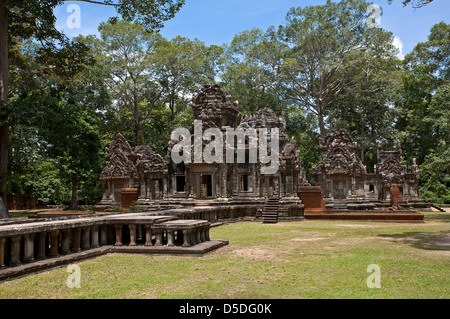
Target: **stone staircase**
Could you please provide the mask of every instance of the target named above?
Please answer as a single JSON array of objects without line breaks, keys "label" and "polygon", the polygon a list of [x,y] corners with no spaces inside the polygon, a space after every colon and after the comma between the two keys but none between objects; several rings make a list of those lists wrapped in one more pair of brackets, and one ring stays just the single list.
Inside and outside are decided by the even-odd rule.
[{"label": "stone staircase", "polygon": [[441,212],[446,212],[446,210],[440,207],[433,204],[431,204],[431,208],[432,207]]},{"label": "stone staircase", "polygon": [[279,202],[279,198],[269,198],[266,202],[264,208],[262,218],[263,216],[263,223],[269,223],[274,224],[278,223],[278,214]]}]

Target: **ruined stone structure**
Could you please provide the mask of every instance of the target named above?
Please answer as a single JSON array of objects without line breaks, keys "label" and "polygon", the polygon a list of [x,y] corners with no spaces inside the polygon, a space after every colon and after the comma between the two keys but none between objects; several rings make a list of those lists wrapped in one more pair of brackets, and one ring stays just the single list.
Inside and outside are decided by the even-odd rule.
[{"label": "ruined stone structure", "polygon": [[167,210],[163,213],[115,213],[86,216],[79,216],[55,218],[44,218],[37,220],[6,220],[0,221],[0,281],[5,280],[50,268],[109,253],[131,253],[200,256],[228,244],[228,240],[210,240],[210,231],[211,223],[204,218],[200,220],[190,219],[179,219],[178,214],[190,218],[197,214],[200,218],[207,216],[212,210],[201,210],[195,211],[187,209],[177,211]]},{"label": "ruined stone structure", "polygon": [[[379,163],[375,166],[374,173],[367,173],[366,167],[356,159],[355,153],[357,149],[357,145],[344,128],[340,130],[331,130],[325,137],[320,139],[320,148],[322,155],[322,162],[313,168],[313,172],[321,188],[325,203],[327,208],[355,210],[389,209],[393,210],[406,209],[429,209],[429,204],[419,199],[418,192],[419,171],[414,159],[411,171],[408,172],[406,163],[401,162],[401,147],[399,143],[394,151],[384,151],[380,144],[378,154]],[[391,196],[391,190],[398,194],[395,199]]]},{"label": "ruined stone structure", "polygon": [[[227,152],[225,140],[223,144],[224,161],[208,163],[204,160],[200,163],[193,158],[190,163],[175,164],[171,158],[172,149],[181,141],[175,139],[168,141],[168,154],[164,157],[157,154],[148,146],[139,146],[132,149],[120,133],[106,151],[106,166],[101,175],[103,190],[103,200],[98,204],[102,209],[118,206],[124,206],[124,196],[134,193],[139,207],[149,207],[169,205],[217,205],[261,205],[261,209],[268,198],[276,198],[279,202],[279,217],[293,218],[302,216],[303,206],[297,194],[298,185],[303,183],[300,155],[295,139],[289,139],[286,135],[286,124],[281,114],[265,109],[254,115],[243,115],[238,127],[239,103],[217,85],[205,85],[200,93],[193,101],[192,106],[196,119],[202,123],[202,133],[209,128],[216,128],[223,133],[224,139],[227,135],[227,128],[240,129],[254,128],[258,133],[263,127],[269,131],[276,128],[280,131],[279,146],[279,169],[272,174],[261,174],[261,169],[264,165],[259,162],[255,163],[248,161],[244,163],[228,164],[225,158]],[[246,137],[245,144],[246,159],[249,157],[249,146],[252,140]],[[190,129],[193,141],[197,138],[194,123]],[[203,149],[207,146],[203,141]]]}]

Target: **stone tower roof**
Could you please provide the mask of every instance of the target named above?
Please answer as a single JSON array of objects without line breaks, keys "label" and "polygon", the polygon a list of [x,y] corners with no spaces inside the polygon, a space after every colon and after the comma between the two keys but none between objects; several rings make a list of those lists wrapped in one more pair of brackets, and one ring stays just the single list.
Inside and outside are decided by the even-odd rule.
[{"label": "stone tower roof", "polygon": [[202,88],[201,93],[193,100],[192,105],[195,117],[204,121],[206,119],[215,123],[219,128],[226,126],[235,127],[237,116],[239,112],[239,102],[234,100],[230,94],[223,91],[219,85],[204,85]]}]

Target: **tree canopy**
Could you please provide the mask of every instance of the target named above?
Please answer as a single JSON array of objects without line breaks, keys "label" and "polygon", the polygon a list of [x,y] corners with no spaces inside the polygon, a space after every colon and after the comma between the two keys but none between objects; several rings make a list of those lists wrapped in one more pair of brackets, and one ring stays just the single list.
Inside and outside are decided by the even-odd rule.
[{"label": "tree canopy", "polygon": [[[7,95],[3,95],[1,127],[8,140],[0,146],[9,149],[4,190],[12,194],[33,194],[44,204],[93,205],[101,198],[101,187],[98,180],[104,159],[103,150],[119,132],[133,145],[149,145],[162,156],[166,154],[171,130],[179,126],[189,127],[194,119],[190,102],[203,84],[218,83],[240,103],[241,113],[254,114],[264,107],[283,112],[288,133],[297,139],[307,179],[314,184],[311,168],[320,161],[319,138],[332,128],[347,128],[359,146],[358,156],[370,172],[377,161],[377,149],[380,141],[390,147],[401,141],[404,157],[410,161],[416,158],[421,170],[420,196],[436,203],[450,203],[449,182],[450,50],[450,26],[444,22],[433,25],[427,41],[420,43],[402,60],[398,60],[392,33],[368,22],[370,18],[366,0],[348,0],[292,9],[287,13],[285,25],[261,29],[244,30],[223,46],[207,45],[199,39],[191,39],[179,36],[169,39],[164,38],[157,30],[180,9],[184,1],[84,0],[93,5],[114,6],[121,17],[108,20],[99,26],[99,35],[80,36],[70,40],[54,28],[53,8],[64,1],[18,1],[0,0],[0,9],[6,10],[8,19],[8,72],[2,74],[2,89],[8,86]],[[419,3],[405,0],[406,5]]]}]

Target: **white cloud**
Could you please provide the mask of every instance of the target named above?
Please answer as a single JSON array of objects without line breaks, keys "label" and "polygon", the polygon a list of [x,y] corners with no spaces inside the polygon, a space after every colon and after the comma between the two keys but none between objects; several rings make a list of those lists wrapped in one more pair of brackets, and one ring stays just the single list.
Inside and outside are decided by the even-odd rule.
[{"label": "white cloud", "polygon": [[394,36],[393,43],[393,44],[399,51],[399,53],[397,55],[398,58],[402,60],[404,59],[405,55],[403,53],[403,47],[404,45],[400,38],[398,36]]}]

